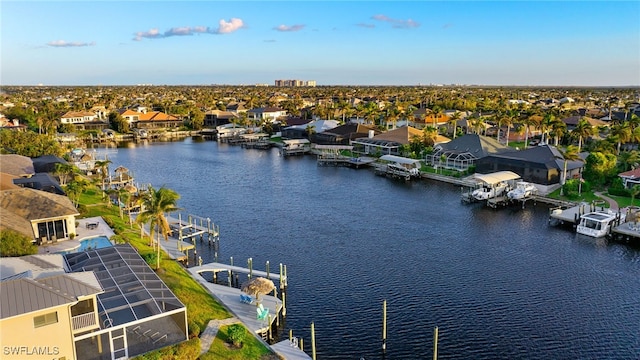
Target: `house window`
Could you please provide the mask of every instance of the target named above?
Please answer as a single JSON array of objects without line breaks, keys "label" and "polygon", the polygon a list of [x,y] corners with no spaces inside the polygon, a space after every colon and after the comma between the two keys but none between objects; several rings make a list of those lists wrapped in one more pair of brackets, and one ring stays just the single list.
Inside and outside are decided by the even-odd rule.
[{"label": "house window", "polygon": [[58,322],[58,319],[57,312],[51,312],[53,313],[49,313],[42,315],[34,317],[34,327],[37,328],[48,325],[53,324]]}]

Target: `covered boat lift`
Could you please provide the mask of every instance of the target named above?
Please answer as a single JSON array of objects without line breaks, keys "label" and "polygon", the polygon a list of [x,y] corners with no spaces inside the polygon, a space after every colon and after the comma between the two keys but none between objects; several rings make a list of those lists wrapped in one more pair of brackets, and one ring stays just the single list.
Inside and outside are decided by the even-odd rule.
[{"label": "covered boat lift", "polygon": [[383,155],[378,159],[379,163],[376,169],[377,173],[384,174],[388,176],[402,178],[408,180],[412,177],[419,177],[422,164],[420,160],[407,158],[393,155]]},{"label": "covered boat lift", "polygon": [[[521,179],[521,176],[511,171],[500,171],[495,173],[483,174],[475,173],[470,179],[477,182],[474,187],[468,189],[462,193],[462,201],[468,203],[477,201],[472,195],[473,191],[482,187],[489,188],[494,188],[501,183],[506,183],[512,188],[517,180]],[[489,199],[495,206],[503,200],[508,199],[506,196]]]}]

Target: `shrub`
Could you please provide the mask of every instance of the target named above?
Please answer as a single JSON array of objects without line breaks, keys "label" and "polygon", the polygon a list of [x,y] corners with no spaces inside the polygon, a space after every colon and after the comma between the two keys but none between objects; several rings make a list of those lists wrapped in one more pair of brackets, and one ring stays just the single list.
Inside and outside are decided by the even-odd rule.
[{"label": "shrub", "polygon": [[188,325],[189,333],[189,338],[192,338],[197,337],[200,335],[200,331],[201,331],[200,327],[197,323],[193,322],[190,321]]},{"label": "shrub", "polygon": [[150,267],[155,268],[157,263],[157,254],[154,252],[151,252],[147,253],[141,254],[141,256],[146,262]]},{"label": "shrub", "polygon": [[110,239],[113,243],[118,244],[122,244],[128,241],[127,240],[127,239],[121,235],[117,234],[112,236],[111,235]]},{"label": "shrub", "polygon": [[238,324],[233,324],[228,327],[228,338],[231,342],[233,345],[237,346],[241,344],[245,338],[246,334],[245,328],[242,325]]},{"label": "shrub", "polygon": [[7,230],[0,230],[0,256],[5,257],[22,256],[36,254],[38,250],[38,247],[32,243],[32,239],[24,235],[13,230]]}]

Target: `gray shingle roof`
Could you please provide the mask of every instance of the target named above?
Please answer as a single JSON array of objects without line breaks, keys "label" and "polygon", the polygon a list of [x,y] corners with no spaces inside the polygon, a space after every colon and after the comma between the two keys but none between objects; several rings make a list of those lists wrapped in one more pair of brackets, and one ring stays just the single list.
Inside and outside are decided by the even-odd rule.
[{"label": "gray shingle roof", "polygon": [[490,155],[517,151],[516,150],[500,143],[492,138],[475,134],[467,134],[452,140],[450,142],[438,145],[446,152],[451,152],[462,153],[467,152],[474,155],[477,159]]}]

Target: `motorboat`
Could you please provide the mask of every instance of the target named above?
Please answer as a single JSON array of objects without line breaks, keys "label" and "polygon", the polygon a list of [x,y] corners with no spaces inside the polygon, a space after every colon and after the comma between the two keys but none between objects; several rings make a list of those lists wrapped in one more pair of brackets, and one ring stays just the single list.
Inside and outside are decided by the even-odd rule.
[{"label": "motorboat", "polygon": [[534,184],[526,182],[516,182],[516,189],[510,190],[507,194],[507,198],[515,200],[520,200],[525,199],[537,191],[537,189]]},{"label": "motorboat", "polygon": [[508,184],[504,182],[501,182],[491,187],[484,187],[476,189],[472,192],[472,196],[477,200],[485,200],[499,196],[503,195],[508,189]]},{"label": "motorboat", "polygon": [[575,231],[580,234],[596,238],[603,237],[609,233],[611,228],[618,219],[620,222],[624,222],[625,215],[623,213],[619,213],[606,209],[598,210],[584,214],[580,217],[580,221]]}]

